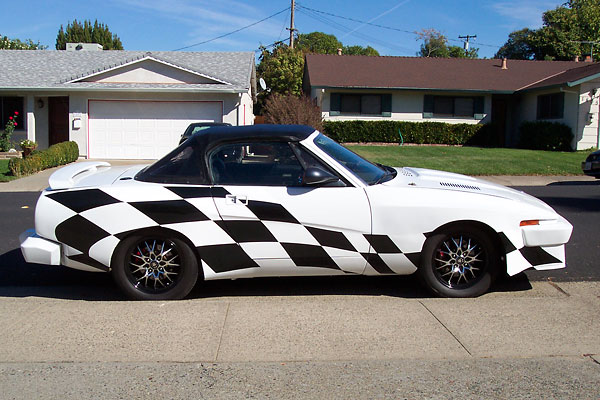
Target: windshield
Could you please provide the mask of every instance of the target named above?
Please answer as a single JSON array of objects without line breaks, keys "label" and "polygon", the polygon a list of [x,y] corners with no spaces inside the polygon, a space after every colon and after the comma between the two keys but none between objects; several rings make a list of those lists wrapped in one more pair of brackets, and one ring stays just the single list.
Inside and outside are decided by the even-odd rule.
[{"label": "windshield", "polygon": [[388,167],[380,166],[374,164],[368,161],[329,138],[323,134],[319,134],[314,141],[317,146],[342,165],[370,185],[380,183],[395,176],[395,170]]}]

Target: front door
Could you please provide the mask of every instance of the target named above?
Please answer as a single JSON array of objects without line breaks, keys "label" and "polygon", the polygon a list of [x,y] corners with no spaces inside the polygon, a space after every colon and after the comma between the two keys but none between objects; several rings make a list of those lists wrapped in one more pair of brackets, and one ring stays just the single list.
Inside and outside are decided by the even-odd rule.
[{"label": "front door", "polygon": [[51,145],[69,140],[69,97],[49,97],[48,100],[49,126],[49,144]]},{"label": "front door", "polygon": [[298,145],[285,142],[223,144],[214,150],[208,158],[214,184],[213,188],[215,203],[222,219],[221,225],[239,246],[230,250],[237,252],[236,261],[227,267],[236,271],[229,273],[238,276],[330,275],[349,273],[362,274],[366,266],[364,255],[369,252],[369,244],[364,235],[371,233],[371,215],[368,200],[364,190],[345,183],[341,180],[329,186],[311,187],[302,186],[304,170],[309,166],[326,167]]},{"label": "front door", "polygon": [[505,143],[505,139],[507,124],[507,113],[508,101],[506,97],[502,96],[493,96],[492,101],[492,115],[491,119],[492,125],[492,136],[490,144],[496,147],[504,147]]}]

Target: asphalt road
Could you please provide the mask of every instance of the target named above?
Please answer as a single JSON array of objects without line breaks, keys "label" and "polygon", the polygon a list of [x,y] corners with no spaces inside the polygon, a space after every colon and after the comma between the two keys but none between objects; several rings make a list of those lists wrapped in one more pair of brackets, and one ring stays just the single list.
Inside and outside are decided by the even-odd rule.
[{"label": "asphalt road", "polygon": [[[55,267],[25,263],[19,249],[18,235],[24,230],[33,226],[35,204],[39,195],[35,192],[17,192],[13,193],[0,193],[0,220],[2,224],[0,247],[0,294],[31,295],[93,299],[121,299],[107,274],[81,272],[63,267]],[[574,233],[566,248],[568,266],[565,270],[543,271],[526,271],[526,277],[522,275],[503,284],[508,286],[507,291],[520,287],[525,288],[530,280],[581,281],[600,281],[600,270],[597,266],[600,259],[600,237],[597,232],[600,219],[600,182],[568,182],[542,186],[531,186],[518,188],[547,202],[574,225]],[[294,294],[392,294],[410,297],[423,295],[413,277],[399,277],[391,279],[356,277],[335,277],[337,278],[266,279],[213,282],[203,284],[201,296],[212,295],[271,295]],[[71,287],[67,294],[61,287]]]}]

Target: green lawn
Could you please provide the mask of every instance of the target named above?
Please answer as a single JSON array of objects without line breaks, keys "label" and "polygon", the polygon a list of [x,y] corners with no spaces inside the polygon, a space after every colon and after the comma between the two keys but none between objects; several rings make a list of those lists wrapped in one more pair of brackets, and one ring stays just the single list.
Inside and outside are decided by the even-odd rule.
[{"label": "green lawn", "polygon": [[16,179],[16,177],[12,176],[8,168],[9,160],[7,159],[0,159],[0,182],[7,182]]},{"label": "green lawn", "polygon": [[347,145],[349,149],[374,162],[392,166],[406,166],[427,168],[447,171],[470,175],[582,175],[581,163],[591,151],[565,152],[556,152],[498,148],[492,148],[435,146],[405,146],[393,145],[389,146]]}]

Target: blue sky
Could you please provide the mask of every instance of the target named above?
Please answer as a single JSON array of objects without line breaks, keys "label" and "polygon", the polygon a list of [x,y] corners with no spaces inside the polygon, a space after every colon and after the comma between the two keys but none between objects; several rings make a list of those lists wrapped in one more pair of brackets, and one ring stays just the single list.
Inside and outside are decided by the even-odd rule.
[{"label": "blue sky", "polygon": [[[526,27],[536,28],[542,25],[541,16],[543,11],[557,7],[563,1],[543,0],[465,0],[461,1],[439,0],[379,0],[375,1],[339,0],[324,1],[314,0],[299,0],[296,12],[296,27],[302,33],[318,31],[336,35],[345,45],[370,45],[378,50],[381,55],[414,56],[419,49],[420,43],[412,32],[430,28],[438,29],[451,40],[450,44],[460,45],[458,35],[478,35],[471,45],[479,48],[479,57],[491,57],[506,40],[510,32]],[[3,17],[0,26],[0,34],[11,38],[30,39],[54,49],[58,28],[73,20],[95,19],[108,25],[112,32],[120,37],[126,50],[174,50],[212,39],[258,21],[285,9],[290,6],[290,0],[108,0],[102,2],[81,0],[17,1],[0,0]],[[261,44],[266,45],[287,38],[290,15],[288,9],[272,18],[234,34],[202,45],[190,47],[187,51],[255,51]],[[366,25],[355,21],[365,21],[397,29],[393,30]],[[343,20],[330,14],[350,18]]]}]

